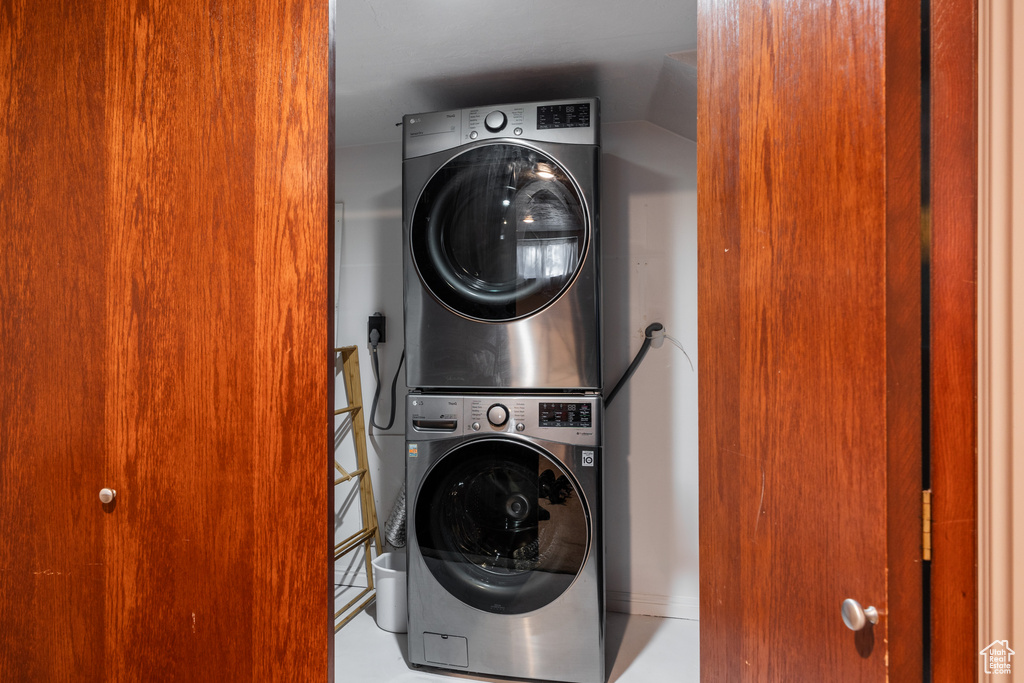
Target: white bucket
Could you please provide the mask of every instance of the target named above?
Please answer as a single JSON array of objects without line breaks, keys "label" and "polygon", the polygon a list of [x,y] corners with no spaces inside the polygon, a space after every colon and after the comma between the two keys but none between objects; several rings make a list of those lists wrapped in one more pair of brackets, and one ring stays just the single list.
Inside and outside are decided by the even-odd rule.
[{"label": "white bucket", "polygon": [[389,632],[400,633],[407,633],[407,556],[403,553],[384,553],[373,560],[374,583],[376,590],[376,619],[378,627]]}]

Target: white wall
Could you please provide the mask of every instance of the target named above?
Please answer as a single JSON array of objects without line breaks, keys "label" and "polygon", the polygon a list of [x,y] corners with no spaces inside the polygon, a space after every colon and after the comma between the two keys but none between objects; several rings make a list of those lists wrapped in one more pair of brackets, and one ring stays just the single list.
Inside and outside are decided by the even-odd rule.
[{"label": "white wall", "polygon": [[[681,351],[667,342],[659,349],[651,349],[638,371],[607,409],[605,459],[607,582],[610,610],[698,619],[697,375]],[[610,391],[640,346],[646,326],[657,320],[681,343],[697,368],[697,315],[696,144],[651,124],[638,122],[603,126],[602,205],[605,364],[606,388]]]},{"label": "white wall", "polygon": [[[379,524],[382,530],[401,488],[404,472],[404,398],[407,392],[403,370],[398,381],[394,427],[386,432],[370,428],[369,419],[375,384],[367,338],[367,322],[370,315],[378,311],[386,316],[386,342],[377,347],[383,385],[375,422],[386,426],[391,406],[390,386],[398,366],[403,345],[403,310],[401,204],[401,143],[396,143],[338,149],[336,156],[336,201],[344,205],[340,221],[336,215],[335,265],[336,291],[336,342],[338,346],[357,345],[359,349],[363,405],[367,430],[367,448]],[[335,540],[340,541],[360,529],[359,508],[353,497],[354,485],[342,484],[335,489],[337,527]],[[344,468],[354,470],[354,449],[349,436],[338,445],[335,455]],[[360,586],[358,556],[336,563],[340,581],[355,573],[355,584]],[[335,387],[338,407],[344,406],[344,387],[340,375]],[[338,418],[335,429],[341,428],[345,420]]]},{"label": "white wall", "polygon": [[[696,619],[698,614],[697,461],[697,376],[681,351],[667,342],[661,349],[652,349],[628,385],[617,396],[606,413],[605,488],[605,530],[608,602],[611,610]],[[610,391],[640,346],[645,326],[656,320],[681,342],[696,367],[697,334],[696,144],[647,122],[607,124],[602,129],[603,143],[601,213],[606,391]],[[388,316],[388,342],[379,349],[387,392],[402,346],[401,145],[397,143],[338,149],[336,199],[345,204],[343,225],[338,233],[337,275],[339,283],[337,337],[339,344],[365,344],[367,317],[376,310]],[[394,429],[368,444],[379,515],[383,525],[402,483],[404,460],[404,412],[400,403]],[[369,409],[374,384],[368,354],[361,349],[364,404]],[[338,540],[352,533],[356,508],[345,509]],[[347,500],[340,486],[337,495],[339,511]],[[351,453],[351,445],[344,443],[338,453]],[[382,413],[390,401],[382,396]]]}]

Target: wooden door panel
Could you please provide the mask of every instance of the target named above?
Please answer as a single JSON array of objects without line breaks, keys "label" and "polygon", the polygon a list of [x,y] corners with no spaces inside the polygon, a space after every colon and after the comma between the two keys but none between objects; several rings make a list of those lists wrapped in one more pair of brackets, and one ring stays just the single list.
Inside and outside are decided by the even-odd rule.
[{"label": "wooden door panel", "polygon": [[107,366],[110,474],[119,491],[116,525],[109,527],[108,591],[112,608],[108,647],[115,679],[138,680],[252,680],[252,639],[233,636],[241,624],[252,624],[253,554],[254,421],[253,196],[255,86],[253,63],[241,37],[253,34],[252,10],[224,6],[216,17],[192,5],[112,4],[106,23],[110,42],[108,77],[110,207],[107,228],[110,247],[107,340],[113,362]]},{"label": "wooden door panel", "polygon": [[[148,3],[139,1],[63,8],[47,2],[4,5],[0,82],[5,106],[0,184],[4,224],[17,227],[0,235],[0,344],[3,491],[1,551],[0,676],[4,681],[125,680],[325,681],[332,679],[332,513],[329,289],[333,130],[330,3]],[[96,495],[103,485],[118,489],[117,501],[104,512]]]},{"label": "wooden door panel", "polygon": [[889,680],[912,681],[921,679],[924,671],[923,564],[921,550],[922,418],[921,205],[921,2],[887,1],[885,9],[885,66],[886,280],[886,453],[887,614],[886,629]]},{"label": "wooden door panel", "polygon": [[[919,251],[917,247],[918,113],[913,91],[899,98],[899,116],[887,88],[918,75],[917,34],[906,31],[915,3],[885,9],[867,1],[839,4],[722,2],[701,2],[698,130],[701,401],[701,679],[711,681],[881,681],[904,665],[892,661],[886,643],[891,622],[888,613],[892,595],[920,610],[920,577],[904,574],[919,548],[894,549],[887,544],[889,525],[917,526],[906,507],[892,517],[889,489],[915,492],[906,472],[920,473],[919,356]],[[840,604],[848,596],[879,608],[883,615],[878,626],[855,635],[840,620]],[[896,593],[888,570],[900,567]]]},{"label": "wooden door panel", "polygon": [[108,366],[108,406],[116,408],[108,434],[114,477],[125,482],[122,519],[109,541],[115,561],[107,577],[117,626],[108,645],[113,667],[127,680],[325,680],[330,674],[330,487],[328,439],[329,280],[330,134],[328,5],[295,2],[256,6],[148,5],[111,9],[107,24],[116,52],[109,68],[110,145],[120,150],[111,160],[110,277],[108,344],[125,368]]},{"label": "wooden door panel", "polygon": [[103,13],[90,3],[5,2],[0,15],[0,305],[0,681],[70,680],[69,671],[82,671],[77,680],[99,680],[103,665],[103,524],[107,521],[99,501],[104,447],[104,247],[103,102],[104,67],[102,46]]},{"label": "wooden door panel", "polygon": [[251,449],[254,455],[254,549],[253,639],[255,680],[291,681],[298,677],[316,681],[333,680],[334,545],[334,380],[329,368],[335,368],[332,281],[334,189],[334,3],[329,0],[262,0],[255,15],[261,40],[256,46],[256,82],[254,198],[254,388],[257,399]]},{"label": "wooden door panel", "polygon": [[977,680],[979,655],[978,628],[978,364],[977,316],[978,292],[978,9],[977,0],[931,0],[931,71],[932,75],[931,148],[931,347],[931,455],[933,554],[931,570],[931,624],[933,681],[941,683]]}]

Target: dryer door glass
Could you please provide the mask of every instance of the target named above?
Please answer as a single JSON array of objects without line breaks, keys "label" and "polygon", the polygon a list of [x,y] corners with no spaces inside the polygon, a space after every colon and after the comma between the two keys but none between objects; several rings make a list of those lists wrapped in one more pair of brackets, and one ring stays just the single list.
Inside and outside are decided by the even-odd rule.
[{"label": "dryer door glass", "polygon": [[448,453],[427,473],[417,497],[415,516],[416,542],[427,568],[448,592],[472,607],[493,613],[515,614],[533,611],[553,601],[569,587],[582,568],[589,550],[590,518],[577,486],[551,455],[519,442],[502,439],[473,441]]},{"label": "dryer door glass", "polygon": [[411,254],[421,280],[438,301],[459,315],[485,321],[508,321],[532,315],[554,302],[571,285],[586,253],[589,229],[584,198],[570,176],[553,159],[534,149],[514,144],[497,144],[478,147],[460,154],[439,169],[426,185],[413,212],[410,233]]}]

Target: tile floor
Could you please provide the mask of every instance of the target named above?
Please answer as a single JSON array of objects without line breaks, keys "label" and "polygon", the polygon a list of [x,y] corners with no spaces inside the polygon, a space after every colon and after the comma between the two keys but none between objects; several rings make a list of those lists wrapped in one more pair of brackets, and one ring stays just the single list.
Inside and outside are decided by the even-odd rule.
[{"label": "tile floor", "polygon": [[[609,683],[697,683],[699,679],[699,650],[698,621],[607,613],[606,659]],[[387,632],[378,628],[374,620],[375,608],[372,604],[353,619],[335,635],[335,679],[340,683],[426,683],[448,680],[493,681],[507,683],[511,680],[459,674],[445,674],[424,670],[410,669],[406,661],[406,635]]]}]

